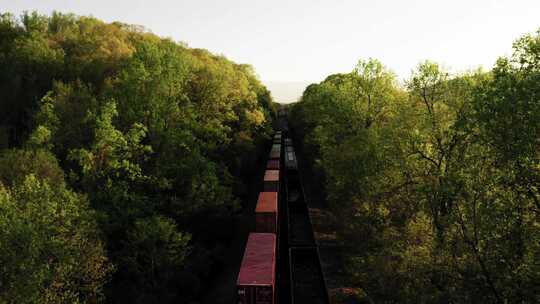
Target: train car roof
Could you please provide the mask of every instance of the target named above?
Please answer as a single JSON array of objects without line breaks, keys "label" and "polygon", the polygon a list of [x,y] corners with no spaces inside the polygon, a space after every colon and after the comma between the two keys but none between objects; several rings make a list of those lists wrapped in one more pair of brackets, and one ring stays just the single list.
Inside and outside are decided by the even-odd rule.
[{"label": "train car roof", "polygon": [[279,170],[266,170],[265,173],[264,177],[264,181],[279,181]]},{"label": "train car roof", "polygon": [[279,170],[280,163],[279,159],[271,159],[267,161],[267,164],[266,169]]},{"label": "train car roof", "polygon": [[276,238],[274,233],[250,233],[248,239],[245,250],[239,274],[237,281],[237,285],[274,285],[275,257],[275,248]]},{"label": "train car roof", "polygon": [[272,159],[279,159],[280,157],[280,151],[271,150],[270,155],[269,153],[269,158]]},{"label": "train car roof", "polygon": [[277,192],[260,192],[258,198],[257,204],[255,212],[258,213],[273,213],[277,212],[277,207],[278,209],[277,202],[278,198],[277,196]]},{"label": "train car roof", "polygon": [[285,163],[286,165],[290,165],[291,163],[296,161],[296,156],[294,152],[293,151],[289,151],[285,153]]}]

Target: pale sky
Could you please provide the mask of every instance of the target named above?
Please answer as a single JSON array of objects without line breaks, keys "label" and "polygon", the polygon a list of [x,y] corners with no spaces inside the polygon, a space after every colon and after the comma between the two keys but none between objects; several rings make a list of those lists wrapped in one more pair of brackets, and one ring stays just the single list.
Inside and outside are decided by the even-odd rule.
[{"label": "pale sky", "polygon": [[18,15],[26,9],[48,14],[53,10],[93,16],[108,22],[115,21],[142,25],[159,35],[185,42],[191,47],[205,48],[215,53],[223,54],[235,62],[252,64],[262,80],[266,82],[319,82],[332,73],[351,71],[358,59],[372,57],[379,59],[402,79],[409,77],[411,70],[421,61],[427,59],[434,60],[455,71],[462,71],[480,66],[491,68],[497,57],[510,54],[513,41],[523,34],[533,32],[540,27],[540,0],[507,1],[487,0],[455,0],[451,1],[423,0],[318,1],[314,0],[265,0],[151,0],[0,0],[0,11]]}]

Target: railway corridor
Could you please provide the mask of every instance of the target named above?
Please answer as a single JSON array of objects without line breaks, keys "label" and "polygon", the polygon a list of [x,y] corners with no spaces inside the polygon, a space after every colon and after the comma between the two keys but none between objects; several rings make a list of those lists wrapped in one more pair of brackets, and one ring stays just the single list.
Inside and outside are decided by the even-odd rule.
[{"label": "railway corridor", "polygon": [[281,111],[278,121],[278,130],[274,137],[264,177],[255,212],[255,229],[249,235],[238,274],[236,290],[237,304],[259,304],[288,303],[297,304],[301,303],[322,304],[329,303],[329,297],[321,264],[318,246],[314,236],[312,225],[293,143],[289,135],[286,116]]}]

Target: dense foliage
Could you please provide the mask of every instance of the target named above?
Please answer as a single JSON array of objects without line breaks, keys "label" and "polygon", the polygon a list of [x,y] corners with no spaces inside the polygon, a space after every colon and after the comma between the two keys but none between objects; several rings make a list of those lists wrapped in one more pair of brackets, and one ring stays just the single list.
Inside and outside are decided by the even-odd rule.
[{"label": "dense foliage", "polygon": [[321,83],[310,85],[305,91],[301,101],[291,109],[291,121],[311,164],[322,176],[330,208],[337,219],[339,237],[345,247],[349,274],[365,303],[534,303],[540,301],[540,129],[540,31],[535,35],[526,35],[515,42],[513,55],[509,58],[500,58],[490,72],[477,71],[451,76],[433,62],[422,62],[403,86],[398,83],[393,73],[376,60],[360,61],[352,73],[331,75]]},{"label": "dense foliage", "polygon": [[0,17],[0,303],[94,303],[102,301],[125,303],[180,303],[197,298],[206,287],[230,238],[236,214],[246,193],[246,186],[270,129],[274,108],[270,95],[249,66],[234,63],[225,58],[153,35],[140,27],[115,22],[108,24],[94,18],[54,13],[50,17],[27,12],[20,19],[6,13]]}]

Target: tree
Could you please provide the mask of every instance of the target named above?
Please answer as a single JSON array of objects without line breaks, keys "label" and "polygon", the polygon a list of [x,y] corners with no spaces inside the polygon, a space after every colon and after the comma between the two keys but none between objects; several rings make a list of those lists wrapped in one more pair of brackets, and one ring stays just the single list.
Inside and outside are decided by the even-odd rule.
[{"label": "tree", "polygon": [[134,297],[139,299],[137,302],[145,303],[151,301],[169,301],[180,295],[174,293],[170,286],[175,283],[179,273],[183,269],[185,258],[189,250],[188,243],[191,237],[189,234],[181,233],[177,231],[176,224],[170,219],[164,218],[160,216],[152,216],[148,218],[138,219],[128,233],[122,260],[125,266],[135,279],[137,288],[133,291],[140,295]]},{"label": "tree", "polygon": [[[85,195],[94,211],[93,218],[103,233],[109,259],[118,267],[106,288],[107,300],[115,302],[127,293],[133,294],[133,302],[153,301],[170,302],[196,298],[205,288],[223,253],[225,243],[231,239],[234,222],[259,158],[265,156],[264,145],[269,138],[275,106],[267,89],[263,86],[251,66],[235,63],[223,57],[157,36],[140,27],[116,22],[108,24],[94,18],[53,12],[51,17],[29,12],[17,18],[5,13],[0,19],[0,108],[9,110],[0,111],[0,148],[9,149],[0,152],[0,180],[10,187],[24,180],[28,174],[35,174],[40,181],[61,184]],[[179,256],[167,256],[171,253],[159,242],[166,241],[172,244],[186,242],[195,254],[183,260]],[[164,252],[157,257],[167,265],[152,271],[146,270],[149,247]],[[186,288],[180,277],[195,281],[198,288]],[[224,222],[218,229],[220,234],[211,233],[206,226]],[[142,229],[152,224],[160,226],[147,236]],[[124,258],[128,249],[131,259],[128,264]],[[156,281],[147,281],[146,275],[152,275]],[[155,240],[154,245],[145,247],[150,239]]]},{"label": "tree", "polygon": [[320,169],[324,175],[326,194],[337,223],[339,238],[348,246],[346,252],[347,270],[355,285],[362,289],[365,302],[388,302],[411,303],[439,302],[464,303],[476,302],[507,303],[538,302],[540,291],[534,282],[538,281],[540,271],[534,257],[538,257],[540,233],[538,229],[539,174],[538,85],[539,34],[522,37],[515,44],[513,57],[499,59],[492,72],[474,71],[451,76],[435,63],[427,61],[420,64],[406,84],[406,93],[393,85],[390,77],[381,77],[382,65],[375,61],[361,61],[353,73],[332,75],[321,83],[311,85],[305,90],[301,102],[293,106],[291,120],[304,148],[310,148],[312,166]]},{"label": "tree", "polygon": [[2,268],[0,275],[0,303],[96,303],[103,299],[102,286],[111,273],[112,268],[106,256],[94,216],[85,198],[65,188],[63,184],[52,186],[45,180],[40,180],[35,176],[30,174],[20,183],[8,188],[0,184],[0,261]]},{"label": "tree", "polygon": [[49,184],[63,186],[65,185],[64,178],[64,172],[59,165],[57,160],[53,154],[48,151],[40,149],[38,150],[33,150],[13,149],[11,150],[3,150],[0,154],[0,182],[5,186],[10,187],[23,182],[29,174],[33,174],[41,180],[46,180]]},{"label": "tree", "polygon": [[381,119],[385,111],[385,106],[393,102],[395,87],[395,77],[394,73],[385,68],[380,61],[371,58],[367,61],[360,60],[351,74],[352,78],[353,90],[355,95],[356,101],[355,109],[359,115],[365,116],[365,128],[369,128],[374,122]]}]

